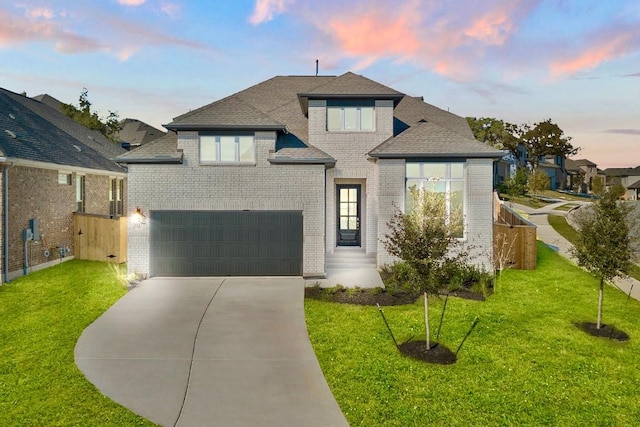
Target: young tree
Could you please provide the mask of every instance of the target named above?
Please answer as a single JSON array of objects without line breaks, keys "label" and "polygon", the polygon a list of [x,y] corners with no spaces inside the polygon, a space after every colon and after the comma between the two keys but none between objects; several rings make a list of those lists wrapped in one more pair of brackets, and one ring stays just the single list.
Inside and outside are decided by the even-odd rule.
[{"label": "young tree", "polygon": [[591,191],[593,195],[599,196],[603,195],[605,190],[605,181],[603,177],[601,176],[594,176],[591,182]]},{"label": "young tree", "polygon": [[71,104],[62,104],[62,112],[77,122],[89,128],[98,132],[115,142],[114,136],[120,129],[119,121],[117,112],[109,111],[107,118],[101,119],[95,111],[91,112],[91,103],[88,98],[88,90],[83,87],[79,100],[79,106],[77,107]]},{"label": "young tree", "polygon": [[571,253],[577,258],[578,264],[600,279],[598,303],[597,329],[601,329],[602,321],[603,291],[605,281],[610,281],[616,277],[628,274],[632,264],[633,250],[631,244],[630,232],[637,224],[637,219],[632,217],[633,207],[627,203],[619,202],[617,194],[612,191],[605,191],[598,200],[594,202],[592,209],[581,209],[582,214],[576,215],[576,223],[579,229],[578,240]]},{"label": "young tree", "polygon": [[412,191],[413,203],[413,209],[405,214],[398,209],[393,217],[387,224],[390,232],[384,235],[383,244],[387,252],[405,261],[412,271],[412,280],[411,287],[415,290],[424,293],[425,303],[426,350],[430,350],[430,343],[428,313],[428,295],[437,295],[444,285],[440,280],[441,272],[446,268],[454,264],[462,264],[468,255],[458,247],[459,241],[456,237],[460,235],[463,222],[461,212],[451,208],[455,201],[447,200],[444,194],[425,190]]},{"label": "young tree", "polygon": [[548,175],[544,171],[540,170],[535,170],[529,174],[527,179],[529,192],[530,192],[537,196],[542,192],[549,189],[550,180]]}]

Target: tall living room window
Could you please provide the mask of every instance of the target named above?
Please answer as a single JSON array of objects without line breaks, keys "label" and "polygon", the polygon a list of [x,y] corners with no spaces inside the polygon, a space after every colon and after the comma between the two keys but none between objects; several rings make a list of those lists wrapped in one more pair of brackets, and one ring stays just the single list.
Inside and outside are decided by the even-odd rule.
[{"label": "tall living room window", "polygon": [[432,192],[442,196],[445,200],[446,204],[446,209],[448,218],[455,218],[459,223],[460,237],[464,237],[465,193],[465,167],[463,162],[406,162],[406,169],[405,212],[409,212],[413,209],[414,199],[419,192],[424,191]]}]

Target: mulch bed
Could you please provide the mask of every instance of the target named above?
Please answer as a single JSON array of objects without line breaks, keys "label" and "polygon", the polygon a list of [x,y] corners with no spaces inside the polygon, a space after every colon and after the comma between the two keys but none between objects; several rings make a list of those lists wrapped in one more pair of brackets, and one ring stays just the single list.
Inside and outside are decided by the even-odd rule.
[{"label": "mulch bed", "polygon": [[327,289],[316,286],[305,288],[305,297],[308,298],[334,302],[359,305],[374,306],[378,304],[381,306],[389,306],[411,304],[415,302],[418,297],[416,293],[400,292],[391,294],[382,289],[353,289],[339,288]]},{"label": "mulch bed", "polygon": [[[381,306],[389,306],[411,304],[415,302],[421,295],[417,293],[405,292],[400,292],[390,293],[383,289],[378,288],[370,289],[325,288],[317,286],[305,287],[305,297],[308,298],[334,302],[359,305],[374,306],[377,304]],[[449,295],[461,298],[479,301],[484,301],[485,297],[481,294],[464,288],[450,292]],[[445,293],[440,295],[444,297]]]},{"label": "mulch bed", "polygon": [[578,323],[574,323],[575,326],[587,333],[593,336],[607,338],[618,341],[627,341],[630,339],[629,335],[611,325],[602,324],[599,330],[596,323],[586,322],[580,322]]},{"label": "mulch bed", "polygon": [[427,350],[425,341],[409,341],[399,345],[399,350],[405,355],[426,362],[436,364],[447,365],[456,363],[457,359],[456,354],[444,345],[433,342],[431,342],[431,348]]}]

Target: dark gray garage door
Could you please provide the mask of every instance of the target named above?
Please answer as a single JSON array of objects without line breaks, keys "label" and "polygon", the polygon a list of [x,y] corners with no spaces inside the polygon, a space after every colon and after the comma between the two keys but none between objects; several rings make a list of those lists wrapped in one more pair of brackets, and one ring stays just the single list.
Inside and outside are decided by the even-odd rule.
[{"label": "dark gray garage door", "polygon": [[150,215],[150,268],[152,276],[188,277],[193,276],[223,276],[290,275],[297,276],[302,274],[302,213],[287,211],[152,211]]}]

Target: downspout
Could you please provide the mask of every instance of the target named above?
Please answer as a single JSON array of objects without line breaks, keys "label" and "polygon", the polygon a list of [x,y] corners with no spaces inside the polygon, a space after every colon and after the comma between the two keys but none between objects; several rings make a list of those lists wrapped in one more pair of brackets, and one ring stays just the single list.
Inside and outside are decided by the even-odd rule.
[{"label": "downspout", "polygon": [[3,267],[3,276],[4,282],[9,283],[8,276],[8,258],[9,260],[8,251],[8,244],[9,234],[8,230],[9,220],[8,191],[9,169],[13,164],[8,165],[6,163],[3,168],[3,238],[3,261],[2,259]]}]

